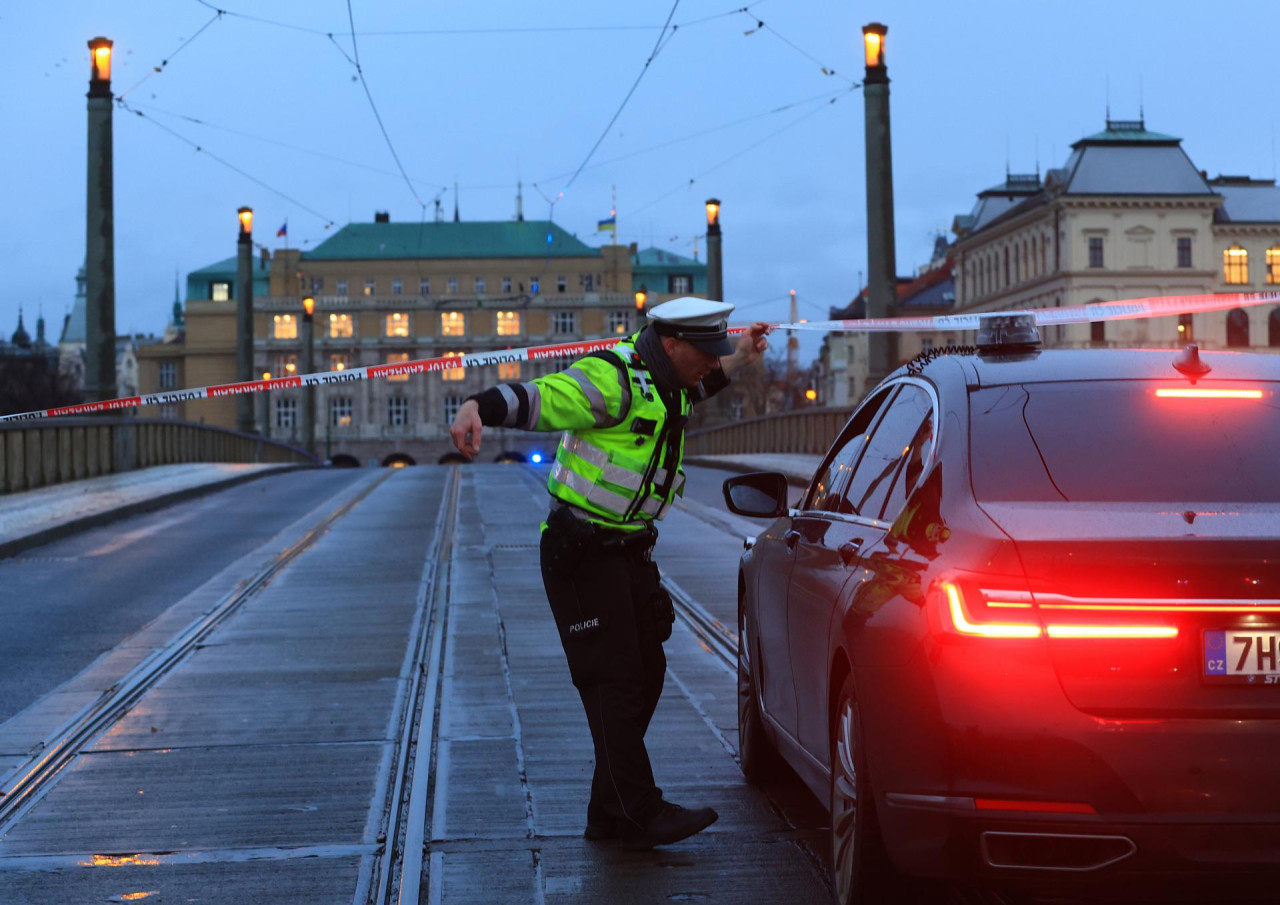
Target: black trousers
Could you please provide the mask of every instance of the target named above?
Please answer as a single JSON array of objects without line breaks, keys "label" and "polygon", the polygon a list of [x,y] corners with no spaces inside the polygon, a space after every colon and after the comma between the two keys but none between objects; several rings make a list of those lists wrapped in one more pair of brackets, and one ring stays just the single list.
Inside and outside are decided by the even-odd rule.
[{"label": "black trousers", "polygon": [[660,580],[646,549],[614,550],[592,546],[567,575],[549,567],[548,547],[556,541],[555,527],[545,529],[541,543],[543,583],[558,627],[571,676],[584,706],[594,745],[595,767],[587,821],[599,826],[613,819],[641,826],[654,815],[663,798],[656,783],[643,739],[662,693],[666,665],[653,598]]}]

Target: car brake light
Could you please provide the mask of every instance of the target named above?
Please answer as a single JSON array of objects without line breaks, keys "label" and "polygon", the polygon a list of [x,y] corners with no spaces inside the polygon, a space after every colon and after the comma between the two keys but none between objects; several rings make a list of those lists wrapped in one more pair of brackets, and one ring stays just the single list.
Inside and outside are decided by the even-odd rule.
[{"label": "car brake light", "polygon": [[[952,581],[941,582],[947,619],[943,621],[946,629],[952,633],[966,636],[994,638],[1038,638],[1043,634],[1055,639],[1169,639],[1178,637],[1178,627],[1164,624],[1148,624],[1049,622],[1042,626],[1036,617],[1028,592],[980,590],[977,594],[979,607],[970,607],[960,586]],[[1027,610],[1025,617],[1017,618],[1012,611]]]},{"label": "car brake light", "polygon": [[1260,399],[1264,396],[1262,390],[1252,389],[1218,389],[1196,388],[1157,388],[1155,394],[1157,398],[1177,398],[1188,399],[1195,398],[1218,399]]}]

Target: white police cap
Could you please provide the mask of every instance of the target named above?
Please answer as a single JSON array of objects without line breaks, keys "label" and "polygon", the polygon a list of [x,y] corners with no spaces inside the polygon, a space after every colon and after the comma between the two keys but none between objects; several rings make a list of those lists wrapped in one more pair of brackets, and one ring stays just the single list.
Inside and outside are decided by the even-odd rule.
[{"label": "white police cap", "polygon": [[649,311],[647,316],[660,336],[670,336],[687,341],[704,352],[715,355],[728,355],[734,352],[733,344],[729,341],[727,331],[729,314],[734,310],[734,306],[728,303],[692,297],[682,297],[659,304]]}]

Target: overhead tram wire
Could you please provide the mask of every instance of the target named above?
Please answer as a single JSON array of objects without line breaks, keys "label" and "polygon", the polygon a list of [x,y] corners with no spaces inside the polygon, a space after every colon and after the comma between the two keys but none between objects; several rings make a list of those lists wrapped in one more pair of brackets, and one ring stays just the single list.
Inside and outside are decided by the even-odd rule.
[{"label": "overhead tram wire", "polygon": [[209,27],[223,17],[224,11],[215,9],[215,13],[213,17],[196,31],[192,36],[184,41],[166,58],[162,60],[160,65],[155,67],[136,83],[116,98],[122,99],[134,91],[154,75],[161,73],[177,55],[199,37]]},{"label": "overhead tram wire", "polygon": [[825,104],[794,119],[756,141],[746,146],[708,169],[703,171],[650,202],[632,211],[630,215],[635,216],[659,203],[682,189],[691,189],[696,182],[759,146],[774,137],[786,131],[835,104],[839,99],[852,92],[855,88],[850,89],[833,98]]},{"label": "overhead tram wire", "polygon": [[347,8],[351,32],[352,48],[354,59],[354,64],[361,84],[364,89],[374,115],[392,156],[408,188],[420,207],[425,211],[426,205],[418,194],[402,164],[381,117],[365,77],[359,58],[359,52],[355,29],[351,0],[347,0]]},{"label": "overhead tram wire", "polygon": [[[199,118],[165,109],[149,104],[134,104],[133,109],[141,109],[183,120],[207,128],[224,132],[268,144],[386,176],[399,177],[398,173],[379,168],[319,151],[313,148],[296,145],[259,135],[206,121]],[[445,189],[446,186],[415,177],[415,182],[435,189]]]},{"label": "overhead tram wire", "polygon": [[[665,46],[664,37],[681,0],[674,0],[673,4],[654,47],[622,102],[582,162],[560,192],[560,197],[571,187],[610,131],[634,94],[644,76],[648,72],[650,65]],[[671,36],[674,37],[674,29]]]},{"label": "overhead tram wire", "polygon": [[130,105],[122,99],[117,99],[117,104],[123,109],[164,131],[225,167],[323,221],[326,228],[335,225],[336,221],[306,205],[205,148],[201,145]]},{"label": "overhead tram wire", "polygon": [[769,31],[777,38],[810,61],[818,65],[823,74],[829,76],[836,76],[856,87],[858,83],[841,74],[818,59],[790,40],[764,21],[754,16],[749,11],[748,7],[740,11],[754,20],[756,24],[754,29],[749,30],[744,34],[749,35],[758,30]]}]

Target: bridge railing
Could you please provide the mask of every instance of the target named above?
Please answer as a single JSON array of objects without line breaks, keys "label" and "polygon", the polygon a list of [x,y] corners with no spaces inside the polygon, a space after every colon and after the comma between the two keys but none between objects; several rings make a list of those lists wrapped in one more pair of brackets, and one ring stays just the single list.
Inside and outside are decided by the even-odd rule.
[{"label": "bridge railing", "polygon": [[318,464],[318,460],[301,449],[258,436],[191,422],[133,418],[66,418],[34,424],[28,422],[0,425],[0,494],[151,466],[192,462],[269,462]]},{"label": "bridge railing", "polygon": [[824,454],[852,413],[853,406],[807,409],[764,416],[689,432],[686,436],[685,450],[687,455],[719,455],[759,453],[785,453]]}]

